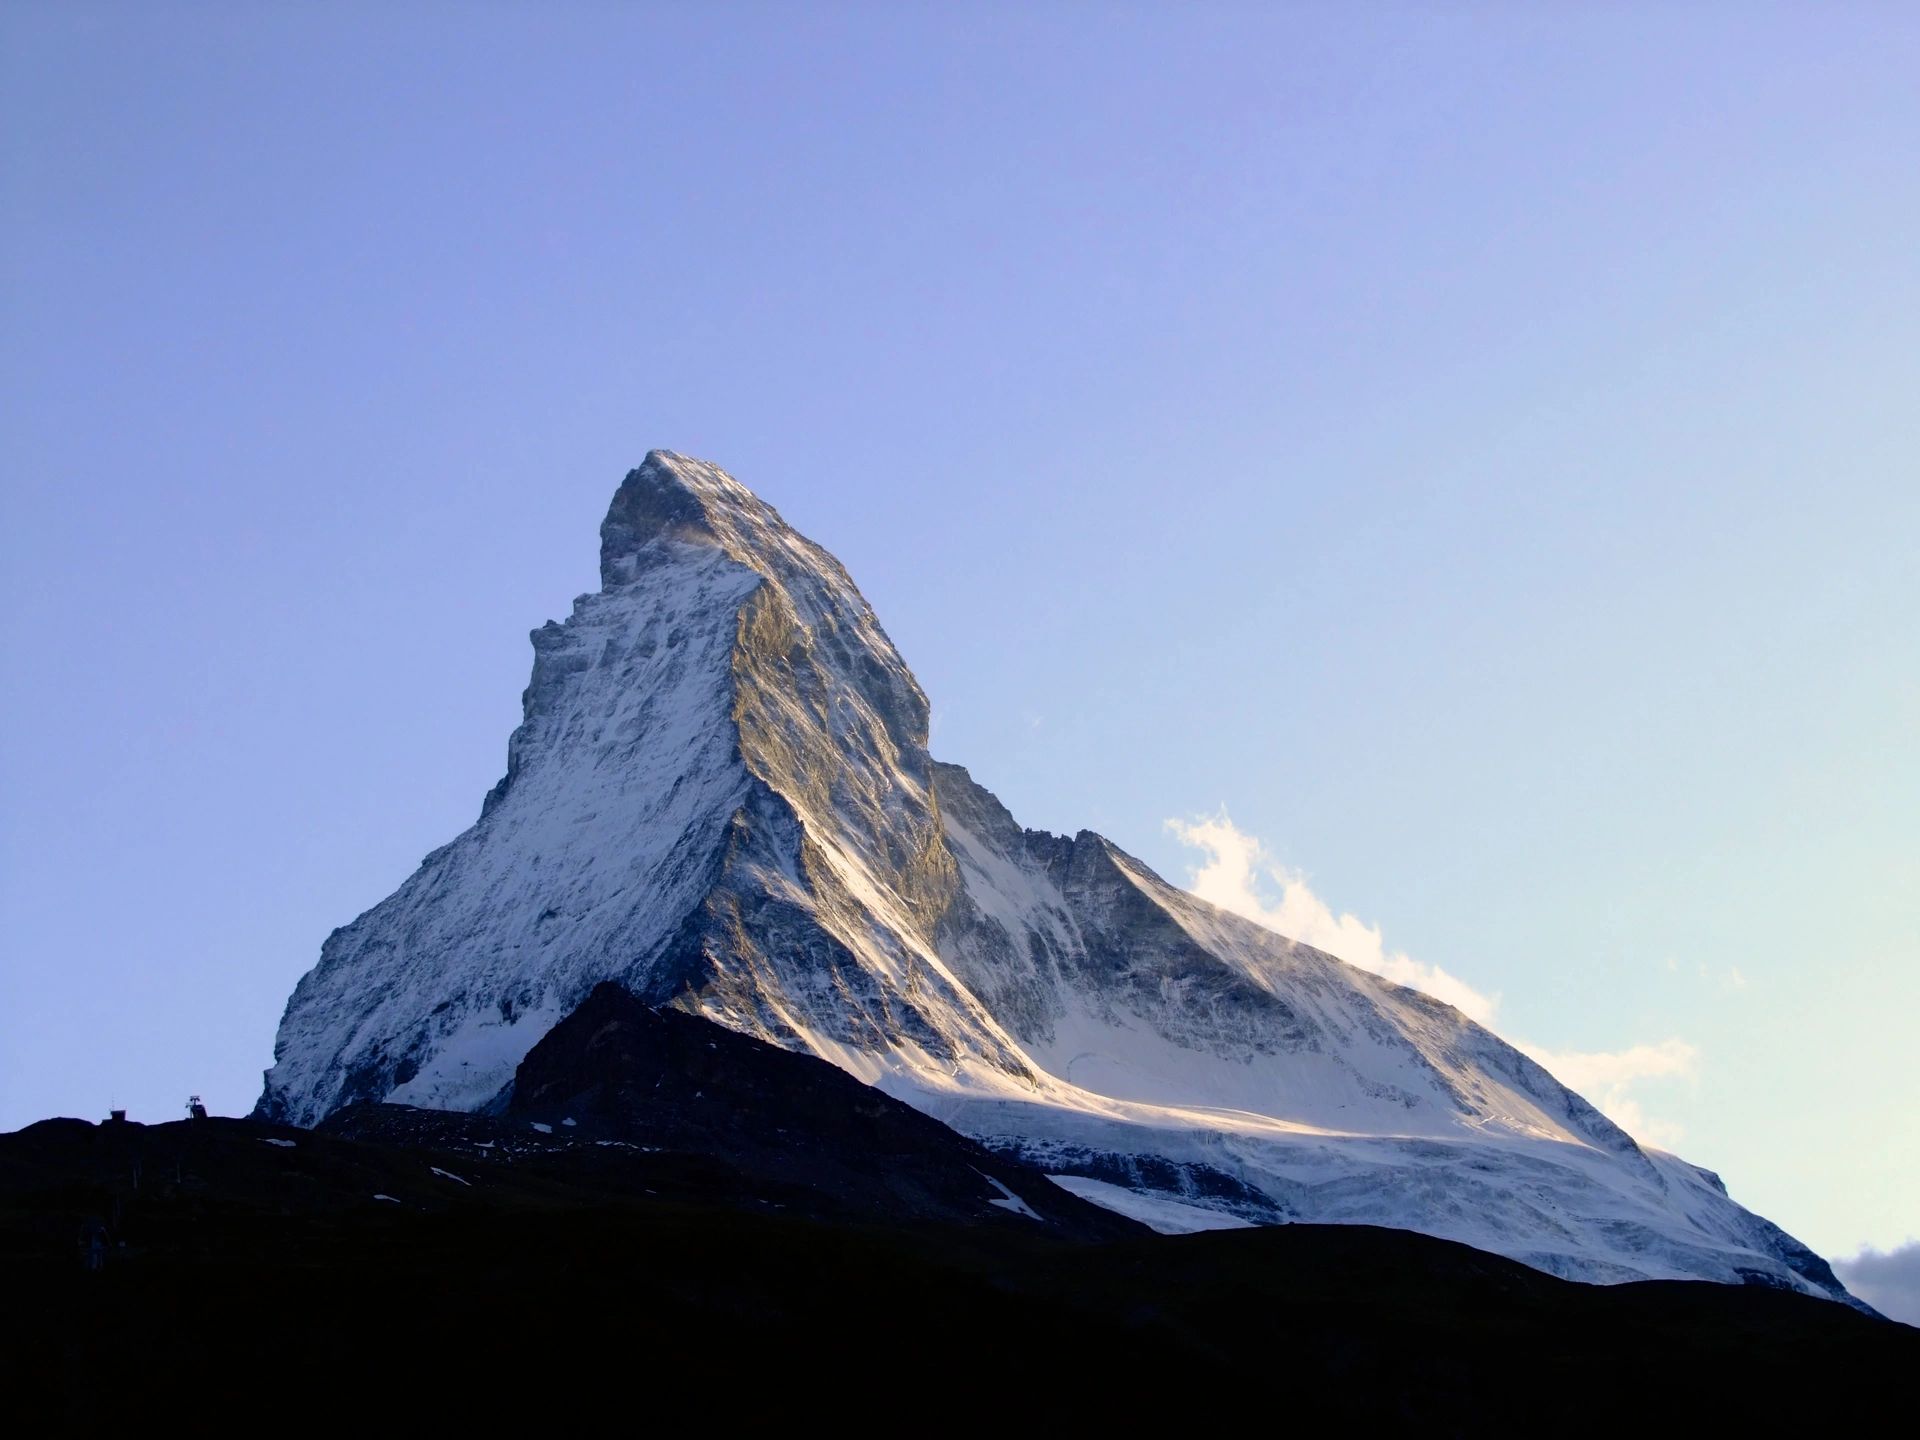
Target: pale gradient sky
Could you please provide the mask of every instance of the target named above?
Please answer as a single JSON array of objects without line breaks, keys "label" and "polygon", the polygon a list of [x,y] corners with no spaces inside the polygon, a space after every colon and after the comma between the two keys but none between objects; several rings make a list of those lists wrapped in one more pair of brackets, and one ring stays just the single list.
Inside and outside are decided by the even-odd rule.
[{"label": "pale gradient sky", "polygon": [[[636,6],[15,4],[0,6],[0,440],[6,705],[0,737],[0,1128],[54,1113],[169,1116],[192,1089],[226,1112],[251,1105],[284,998],[321,943],[466,824],[502,768],[535,627],[595,582],[595,526],[621,474],[655,445],[723,463],[848,564],[934,700],[936,751],[969,766],[1030,825],[1099,829],[1156,866],[1495,996],[1501,1032],[1560,1057],[1752,1206],[1831,1255],[1920,1233],[1920,263],[1920,8],[1886,5]],[[1167,822],[1215,821],[1213,850],[1186,847]]]}]

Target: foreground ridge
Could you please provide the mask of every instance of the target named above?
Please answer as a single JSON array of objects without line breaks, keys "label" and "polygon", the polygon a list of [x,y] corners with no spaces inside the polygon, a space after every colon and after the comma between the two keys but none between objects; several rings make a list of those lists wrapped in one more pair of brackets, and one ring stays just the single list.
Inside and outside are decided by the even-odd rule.
[{"label": "foreground ridge", "polygon": [[1052,1172],[1067,1189],[1168,1230],[1304,1220],[1393,1226],[1465,1242],[1570,1279],[1688,1278],[1765,1285],[1851,1301],[1823,1259],[1731,1200],[1716,1176],[1634,1140],[1516,1049],[1448,1006],[1200,902],[1091,831],[1070,838],[1026,830],[963,769],[931,759],[926,698],[843,567],[716,466],[657,450],[620,485],[601,529],[601,589],[534,633],[535,664],[505,773],[472,828],[430,856],[393,895],[331,936],[288,1003],[257,1115],[304,1126],[368,1100],[467,1111],[504,1106],[518,1062],[602,981],[835,1064],[1002,1153]]},{"label": "foreground ridge", "polygon": [[[354,1433],[371,1414],[491,1435],[511,1422],[550,1427],[556,1408],[623,1379],[790,1426],[798,1407],[861,1406],[909,1416],[974,1398],[1026,1420],[1183,1423],[1244,1398],[1350,1433],[1655,1430],[1877,1429],[1920,1363],[1920,1331],[1786,1291],[1665,1281],[1599,1287],[1569,1283],[1450,1241],[1366,1225],[1266,1227],[1179,1237],[1155,1236],[1067,1195],[824,1064],[600,991],[528,1055],[510,1109],[492,1115],[372,1104],[339,1110],[316,1130],[220,1118],[157,1125],[51,1120],[0,1137],[0,1344],[9,1360],[8,1414],[34,1434],[126,1430],[178,1412],[221,1434],[297,1408],[301,1430]],[[746,1110],[701,1099],[765,1084],[780,1090]],[[771,1126],[798,1143],[756,1145]]]}]

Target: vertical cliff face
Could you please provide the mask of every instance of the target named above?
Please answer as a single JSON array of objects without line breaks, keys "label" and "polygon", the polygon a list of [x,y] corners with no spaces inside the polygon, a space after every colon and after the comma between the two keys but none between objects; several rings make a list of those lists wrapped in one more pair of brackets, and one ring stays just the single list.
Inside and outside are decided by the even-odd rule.
[{"label": "vertical cliff face", "polygon": [[1681,1276],[1768,1283],[1844,1297],[1821,1261],[1728,1199],[1715,1177],[1635,1142],[1537,1065],[1451,1008],[1205,905],[1097,836],[1028,832],[964,771],[928,756],[928,702],[844,569],[728,475],[700,461],[656,451],[620,485],[601,531],[601,590],[533,634],[536,662],[504,777],[471,829],[430,856],[396,893],[332,936],[287,1005],[260,1111],[304,1124],[358,1099],[475,1109],[495,1103],[530,1047],[603,980],[833,1062],[990,1143],[1046,1165],[1088,1196],[1146,1192],[1157,1214],[1382,1222],[1463,1240],[1581,1279]]}]

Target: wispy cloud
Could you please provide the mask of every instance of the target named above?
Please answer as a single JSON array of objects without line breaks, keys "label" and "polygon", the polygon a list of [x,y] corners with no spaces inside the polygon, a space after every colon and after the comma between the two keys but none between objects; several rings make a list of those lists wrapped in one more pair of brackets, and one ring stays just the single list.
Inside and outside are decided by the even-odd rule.
[{"label": "wispy cloud", "polygon": [[1868,1247],[1851,1257],[1832,1260],[1834,1271],[1853,1294],[1890,1318],[1920,1327],[1920,1241],[1910,1241],[1885,1253]]},{"label": "wispy cloud", "polygon": [[[1278,864],[1259,838],[1237,828],[1224,809],[1217,816],[1167,821],[1169,830],[1206,857],[1189,871],[1189,889],[1200,898],[1375,974],[1443,1000],[1482,1025],[1493,1028],[1501,997],[1481,990],[1443,968],[1386,947],[1380,928],[1330,906],[1311,889],[1303,875]],[[1647,1114],[1633,1087],[1649,1082],[1693,1079],[1697,1073],[1700,1052],[1689,1042],[1676,1037],[1605,1052],[1553,1050],[1519,1041],[1512,1042],[1632,1134],[1651,1145],[1670,1146],[1680,1139],[1681,1127]]]},{"label": "wispy cloud", "polygon": [[1631,1088],[1646,1081],[1695,1079],[1700,1056],[1696,1047],[1676,1036],[1656,1043],[1642,1043],[1614,1052],[1557,1051],[1520,1041],[1512,1042],[1564,1084],[1584,1096],[1634,1137],[1656,1146],[1671,1147],[1682,1138],[1681,1126],[1648,1115]]},{"label": "wispy cloud", "polygon": [[1259,839],[1238,829],[1224,811],[1214,817],[1166,823],[1181,842],[1204,852],[1208,858],[1191,872],[1189,889],[1200,898],[1373,973],[1441,999],[1482,1024],[1492,1025],[1500,997],[1482,992],[1439,967],[1421,964],[1403,953],[1387,951],[1380,930],[1350,913],[1337,914],[1309,888],[1304,877],[1275,863]]}]

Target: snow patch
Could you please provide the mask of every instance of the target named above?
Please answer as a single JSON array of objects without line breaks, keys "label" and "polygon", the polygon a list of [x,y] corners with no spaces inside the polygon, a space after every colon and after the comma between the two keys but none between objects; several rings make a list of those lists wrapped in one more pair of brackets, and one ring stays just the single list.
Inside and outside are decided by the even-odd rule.
[{"label": "snow patch", "polygon": [[1251,1222],[1234,1215],[1196,1205],[1161,1193],[1131,1190],[1121,1186],[1078,1175],[1049,1175],[1052,1182],[1082,1199],[1145,1224],[1161,1234],[1177,1235],[1216,1230],[1256,1228]]},{"label": "snow patch", "polygon": [[989,1204],[1006,1209],[1018,1215],[1045,1223],[1043,1217],[1034,1211],[1006,1185],[994,1177],[977,1171],[999,1194],[999,1198],[989,1199]]}]

